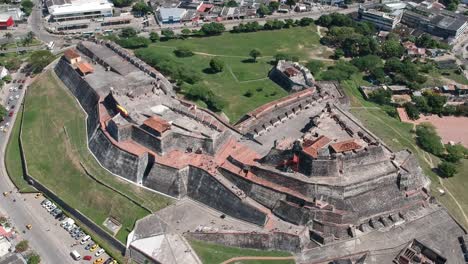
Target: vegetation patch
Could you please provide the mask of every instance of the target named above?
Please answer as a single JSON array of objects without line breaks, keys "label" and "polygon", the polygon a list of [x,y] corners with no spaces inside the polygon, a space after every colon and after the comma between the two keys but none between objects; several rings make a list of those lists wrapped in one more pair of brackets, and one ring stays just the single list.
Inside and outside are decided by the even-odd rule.
[{"label": "vegetation patch", "polygon": [[[190,244],[204,264],[218,264],[235,257],[253,256],[272,257],[286,257],[291,256],[291,253],[282,251],[265,251],[224,246],[205,242],[194,240],[190,240]],[[291,264],[295,264],[294,260],[283,260],[279,261],[269,260],[247,260],[243,261],[236,261],[232,263],[267,264],[274,263]]]}]

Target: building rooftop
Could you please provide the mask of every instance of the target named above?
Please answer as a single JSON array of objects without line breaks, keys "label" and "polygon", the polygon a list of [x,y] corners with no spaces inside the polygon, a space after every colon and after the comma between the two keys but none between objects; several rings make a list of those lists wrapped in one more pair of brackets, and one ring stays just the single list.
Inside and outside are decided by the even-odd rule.
[{"label": "building rooftop", "polygon": [[48,7],[49,13],[53,16],[57,16],[70,14],[91,12],[100,11],[104,9],[112,9],[114,5],[110,1],[106,0],[75,0],[71,1],[63,0],[58,1],[54,0],[46,3]]},{"label": "building rooftop", "polygon": [[315,158],[317,158],[318,154],[318,150],[319,150],[329,144],[332,140],[327,137],[322,135],[315,140],[307,140],[309,139],[304,140],[303,145],[302,143],[303,151],[305,153]]},{"label": "building rooftop", "polygon": [[362,147],[361,145],[357,143],[355,139],[350,139],[348,140],[347,140],[335,143],[330,145],[333,150],[337,153],[360,149]]},{"label": "building rooftop", "polygon": [[76,65],[79,71],[84,75],[94,72],[94,70],[92,66],[89,63],[85,62],[78,62]]},{"label": "building rooftop", "polygon": [[165,120],[164,119],[157,116],[151,116],[151,117],[146,120],[145,120],[143,124],[153,129],[161,134],[170,129],[171,125]]},{"label": "building rooftop", "polygon": [[67,60],[75,59],[80,57],[80,55],[75,49],[71,48],[72,49],[67,49],[64,53],[65,58],[69,59]]}]

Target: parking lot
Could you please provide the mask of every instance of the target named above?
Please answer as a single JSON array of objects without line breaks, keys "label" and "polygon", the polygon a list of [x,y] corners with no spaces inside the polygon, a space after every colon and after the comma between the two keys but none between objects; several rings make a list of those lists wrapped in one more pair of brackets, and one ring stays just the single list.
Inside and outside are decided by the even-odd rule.
[{"label": "parking lot", "polygon": [[28,79],[27,75],[19,70],[11,75],[12,81],[4,86],[2,90],[4,101],[2,104],[8,112],[8,113],[3,119],[0,123],[0,132],[4,133],[10,128],[11,124],[10,124],[15,112],[19,109],[20,104],[20,100],[22,93],[26,87]]},{"label": "parking lot", "polygon": [[[63,243],[68,249],[68,259],[65,263],[107,263],[105,264],[112,263],[110,257],[104,252],[99,251],[101,248],[93,242],[81,228],[74,223],[75,222],[57,208],[50,200],[46,205],[43,201],[49,201],[42,196],[38,196],[34,194],[27,194],[28,198],[26,199],[35,213],[42,216],[46,223],[43,227],[45,227],[47,232],[53,232]],[[74,260],[71,253],[72,251],[76,251],[80,255],[81,259],[79,260]],[[103,260],[100,262],[94,262],[99,259]],[[99,256],[95,256],[97,252],[100,252]],[[82,242],[84,237],[86,241]]]}]

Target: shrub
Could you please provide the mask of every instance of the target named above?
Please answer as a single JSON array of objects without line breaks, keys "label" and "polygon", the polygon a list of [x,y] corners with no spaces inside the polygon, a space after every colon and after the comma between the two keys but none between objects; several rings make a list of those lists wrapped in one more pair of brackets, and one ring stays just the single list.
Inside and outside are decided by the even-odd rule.
[{"label": "shrub", "polygon": [[121,30],[120,37],[124,38],[128,38],[135,37],[137,34],[137,32],[134,28],[130,27],[126,27]]},{"label": "shrub", "polygon": [[409,118],[413,120],[417,120],[419,117],[420,113],[418,108],[413,104],[409,102],[408,102],[404,104],[404,105],[406,112],[407,113]]},{"label": "shrub", "polygon": [[446,150],[447,152],[445,156],[445,159],[450,162],[456,163],[465,158],[468,154],[468,149],[463,146],[464,145],[458,144],[453,145],[447,144],[446,146]]},{"label": "shrub", "polygon": [[438,168],[440,172],[441,175],[445,177],[450,177],[454,176],[457,172],[457,165],[454,163],[446,161],[442,161],[439,165]]},{"label": "shrub", "polygon": [[416,137],[417,142],[421,148],[437,156],[441,156],[442,155],[444,151],[444,147],[441,142],[441,138],[438,135],[434,127],[429,123],[422,123],[416,127],[416,133],[417,139]]},{"label": "shrub", "polygon": [[218,35],[225,31],[225,27],[224,24],[220,23],[213,22],[206,24],[205,24],[201,27],[201,31],[206,35]]},{"label": "shrub", "polygon": [[158,33],[156,32],[150,32],[149,37],[149,38],[151,41],[152,42],[156,42],[160,40],[160,37]]},{"label": "shrub", "polygon": [[253,96],[253,92],[250,90],[249,90],[245,92],[244,95],[244,96],[248,97],[252,97]]},{"label": "shrub", "polygon": [[41,261],[41,259],[39,255],[35,253],[34,253],[30,255],[27,261],[27,264],[39,264]]},{"label": "shrub", "polygon": [[194,54],[191,50],[186,47],[178,47],[175,51],[174,49],[174,54],[178,57],[190,57],[194,55]]},{"label": "shrub", "polygon": [[304,65],[311,71],[311,73],[315,75],[319,73],[322,68],[324,67],[324,63],[322,61],[316,60],[312,60],[306,63],[308,64]]},{"label": "shrub", "polygon": [[389,104],[391,101],[391,95],[392,95],[391,91],[383,89],[379,89],[375,91],[374,91],[369,94],[369,100],[378,104],[383,105]]},{"label": "shrub", "polygon": [[20,241],[17,245],[16,243],[15,250],[16,252],[20,253],[26,251],[29,247],[29,242],[27,240],[24,240]]},{"label": "shrub", "polygon": [[134,36],[135,37],[126,38],[122,38],[117,40],[116,42],[121,46],[128,49],[135,49],[147,47],[150,43],[150,40],[144,37]]},{"label": "shrub", "polygon": [[209,64],[212,71],[217,73],[218,72],[222,72],[224,68],[224,62],[218,58],[214,57],[216,58],[211,59]]}]

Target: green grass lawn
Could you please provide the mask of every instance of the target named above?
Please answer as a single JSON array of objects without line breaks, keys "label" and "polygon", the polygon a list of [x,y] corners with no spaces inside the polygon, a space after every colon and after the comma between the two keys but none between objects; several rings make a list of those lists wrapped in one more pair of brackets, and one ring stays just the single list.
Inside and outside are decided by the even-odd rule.
[{"label": "green grass lawn", "polygon": [[22,108],[18,108],[18,113],[16,119],[15,125],[13,127],[9,141],[7,145],[5,157],[5,163],[7,171],[9,176],[17,187],[21,192],[31,192],[36,190],[28,184],[23,178],[23,174],[20,155],[20,150],[18,142],[19,136],[20,123],[22,116]]},{"label": "green grass lawn", "polygon": [[[413,129],[413,125],[401,122],[396,118],[390,116],[377,105],[364,99],[358,89],[359,85],[365,85],[366,83],[360,74],[353,76],[351,80],[343,82],[342,86],[346,93],[350,97],[351,105],[351,113],[361,121],[363,125],[379,137],[388,146],[394,151],[398,151],[404,149],[408,149],[414,153],[418,159],[420,165],[424,172],[431,180],[431,186],[432,194],[437,197],[440,201],[460,223],[468,225],[464,220],[463,216],[460,210],[456,205],[453,199],[448,195],[440,196],[436,189],[441,186],[439,182],[439,176],[431,169],[438,164],[439,160],[417,146]],[[468,193],[466,192],[468,185],[468,160],[463,160],[463,167],[457,175],[449,179],[444,179],[444,184],[462,205],[464,211],[468,212]]]},{"label": "green grass lawn", "polygon": [[[152,53],[169,55],[174,61],[188,65],[201,75],[203,84],[208,87],[216,94],[224,98],[228,105],[222,110],[229,118],[231,123],[235,123],[244,114],[268,102],[284,97],[287,92],[269,79],[268,74],[272,67],[271,61],[276,53],[282,53],[297,56],[303,61],[307,61],[313,58],[328,56],[324,46],[319,45],[319,37],[314,26],[270,31],[264,31],[252,33],[225,33],[219,36],[171,40],[157,43],[140,51],[148,54]],[[209,62],[215,55],[225,62],[224,72],[213,74],[208,72]],[[179,58],[172,53],[174,49],[183,46],[196,53],[193,57]],[[257,48],[263,53],[256,63],[248,62],[250,50]],[[254,95],[250,97],[243,96],[248,90]]]},{"label": "green grass lawn", "polygon": [[[261,256],[280,257],[284,257],[291,256],[291,253],[287,252],[279,251],[265,251],[232,247],[228,247],[220,245],[194,240],[190,240],[190,244],[204,264],[218,264],[222,262],[235,257],[252,256]],[[296,262],[293,260],[251,260],[247,261],[237,261],[233,263],[242,264],[272,264],[276,263],[287,264],[293,264]]]},{"label": "green grass lawn", "polygon": [[124,243],[135,222],[149,213],[125,197],[98,183],[87,176],[79,162],[83,163],[90,172],[101,180],[125,193],[137,201],[154,211],[161,209],[171,203],[169,199],[126,182],[110,174],[99,166],[88,150],[86,140],[84,114],[74,98],[52,72],[47,72],[38,78],[36,82],[30,86],[25,101],[25,108],[23,130],[23,142],[29,173],[38,180],[50,188],[71,206],[79,210],[100,225],[110,216],[115,217],[123,225],[116,237]]}]

